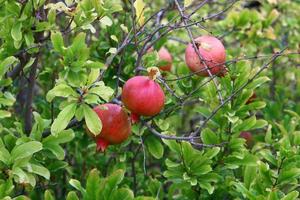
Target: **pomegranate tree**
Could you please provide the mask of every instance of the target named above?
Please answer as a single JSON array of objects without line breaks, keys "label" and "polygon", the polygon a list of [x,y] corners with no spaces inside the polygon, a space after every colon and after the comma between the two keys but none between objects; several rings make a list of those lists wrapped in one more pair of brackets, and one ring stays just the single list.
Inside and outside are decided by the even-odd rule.
[{"label": "pomegranate tree", "polygon": [[[215,37],[206,35],[206,36],[202,36],[195,39],[195,43],[199,51],[202,58],[203,58],[203,62],[199,58],[198,54],[196,52],[192,44],[190,43],[188,45],[185,52],[185,60],[187,65],[190,68],[191,71],[198,72],[197,74],[202,76],[208,76],[209,74],[208,71],[206,70],[206,66],[208,67],[212,75],[223,76],[226,73],[226,68],[225,68],[224,64],[226,60],[226,52],[225,52],[225,49],[221,41]],[[205,65],[203,62],[205,62],[206,63],[206,66]]]},{"label": "pomegranate tree", "polygon": [[131,132],[131,126],[130,121],[128,115],[122,107],[118,105],[114,104],[107,103],[99,106],[94,107],[94,111],[95,111],[102,122],[102,129],[99,135],[95,138],[97,143],[97,150],[102,152],[111,144],[119,144],[126,140],[129,136]]},{"label": "pomegranate tree", "polygon": [[148,76],[136,76],[129,79],[124,85],[121,98],[126,108],[130,110],[135,116],[153,116],[159,113],[162,109],[164,105],[165,96],[163,91],[158,83],[153,80],[155,76],[152,70]]},{"label": "pomegranate tree", "polygon": [[164,47],[162,47],[158,52],[159,57],[160,61],[166,61],[167,64],[164,65],[159,67],[162,71],[171,71],[172,64],[172,60],[173,60],[171,55],[168,50]]}]

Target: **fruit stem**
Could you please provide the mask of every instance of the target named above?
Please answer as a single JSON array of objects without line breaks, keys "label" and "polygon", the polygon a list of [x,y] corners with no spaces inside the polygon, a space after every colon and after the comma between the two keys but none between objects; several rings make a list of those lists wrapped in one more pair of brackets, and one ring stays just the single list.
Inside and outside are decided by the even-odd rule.
[{"label": "fruit stem", "polygon": [[151,67],[147,69],[148,73],[148,75],[149,79],[154,80],[160,75],[160,72],[158,68],[156,67]]}]

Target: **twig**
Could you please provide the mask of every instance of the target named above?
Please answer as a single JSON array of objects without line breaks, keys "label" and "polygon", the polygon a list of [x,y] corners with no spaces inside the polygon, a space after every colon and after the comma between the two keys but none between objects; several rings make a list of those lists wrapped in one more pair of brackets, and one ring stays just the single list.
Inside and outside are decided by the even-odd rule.
[{"label": "twig", "polygon": [[25,123],[24,127],[26,135],[27,134],[29,134],[32,128],[32,104],[33,100],[34,88],[36,80],[36,74],[37,72],[39,55],[40,53],[38,52],[35,56],[35,60],[31,67],[29,78],[29,82],[28,84],[26,100],[25,105],[24,123]]},{"label": "twig", "polygon": [[221,104],[212,111],[211,115],[206,118],[206,119],[202,124],[195,132],[191,133],[191,136],[195,136],[198,135],[211,118],[215,116],[216,113],[234,97],[240,92],[254,80],[258,75],[272,63],[280,56],[282,55],[280,54],[286,50],[286,48],[285,48],[278,53],[275,53],[271,59],[270,60],[270,61],[264,64],[257,73],[238,89],[234,92]]}]

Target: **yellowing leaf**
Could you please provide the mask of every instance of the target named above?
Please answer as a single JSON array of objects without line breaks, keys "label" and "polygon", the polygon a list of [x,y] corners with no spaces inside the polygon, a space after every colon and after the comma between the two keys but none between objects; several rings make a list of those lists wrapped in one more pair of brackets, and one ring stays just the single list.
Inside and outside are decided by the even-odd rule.
[{"label": "yellowing leaf", "polygon": [[136,19],[139,25],[141,26],[143,25],[145,20],[144,16],[145,2],[144,4],[143,0],[137,0],[134,2],[134,6],[136,13]]},{"label": "yellowing leaf", "polygon": [[184,0],[184,7],[187,7],[191,5],[193,1],[194,0]]},{"label": "yellowing leaf", "polygon": [[277,0],[266,0],[271,4],[277,4],[278,3]]},{"label": "yellowing leaf", "polygon": [[280,14],[277,9],[273,9],[270,13],[268,17],[268,19],[272,19],[272,23],[278,18]]},{"label": "yellowing leaf", "polygon": [[266,38],[273,40],[277,39],[276,38],[276,35],[274,33],[274,29],[271,27],[270,27],[266,30],[265,34]]},{"label": "yellowing leaf", "polygon": [[63,12],[67,14],[72,15],[71,9],[68,7],[62,2],[57,2],[59,3],[50,3],[44,6],[44,9],[52,9],[56,10],[60,12]]},{"label": "yellowing leaf", "polygon": [[120,26],[122,30],[126,33],[128,33],[128,28],[123,24],[120,25]]}]

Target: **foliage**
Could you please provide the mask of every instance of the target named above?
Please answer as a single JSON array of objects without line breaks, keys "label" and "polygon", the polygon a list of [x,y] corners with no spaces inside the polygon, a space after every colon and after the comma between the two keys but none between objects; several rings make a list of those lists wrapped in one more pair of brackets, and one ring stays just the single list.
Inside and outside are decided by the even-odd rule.
[{"label": "foliage", "polygon": [[[298,199],[300,172],[300,108],[299,104],[300,90],[299,52],[300,36],[300,2],[296,0],[239,1],[143,0],[77,0],[56,1],[34,0],[0,0],[0,176],[0,199],[33,199],[102,200],[201,199],[218,199],[289,200]],[[164,61],[159,60],[158,51],[164,45],[173,56],[172,72],[164,72],[157,79],[166,94],[165,107],[161,113],[151,118],[141,118],[140,122],[132,126],[132,135],[127,141],[119,145],[110,146],[105,153],[96,152],[96,145],[91,136],[97,136],[101,131],[103,124],[91,107],[102,103],[111,102],[120,104],[121,87],[130,77],[147,72],[146,68],[165,65]],[[191,39],[204,34],[211,34],[221,39],[226,48],[228,73],[223,77],[201,77],[189,71],[185,64],[184,51]],[[246,145],[246,140],[238,136],[244,131],[250,131],[254,138],[254,146]],[[257,97],[252,103],[246,103],[255,92]],[[153,47],[153,52],[146,52]]]}]

